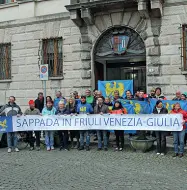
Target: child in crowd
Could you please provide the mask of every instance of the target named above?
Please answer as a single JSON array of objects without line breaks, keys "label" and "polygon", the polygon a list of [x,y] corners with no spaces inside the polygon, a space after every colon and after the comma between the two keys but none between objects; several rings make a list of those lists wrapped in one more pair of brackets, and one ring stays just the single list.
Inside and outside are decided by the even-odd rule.
[{"label": "child in crowd", "polygon": [[[45,142],[47,147],[47,151],[54,150],[54,132],[52,131],[45,131]],[[43,108],[42,113],[43,116],[48,115],[55,115],[56,111],[57,110],[53,107],[53,103],[52,101],[48,101],[46,106],[47,107]]]}]

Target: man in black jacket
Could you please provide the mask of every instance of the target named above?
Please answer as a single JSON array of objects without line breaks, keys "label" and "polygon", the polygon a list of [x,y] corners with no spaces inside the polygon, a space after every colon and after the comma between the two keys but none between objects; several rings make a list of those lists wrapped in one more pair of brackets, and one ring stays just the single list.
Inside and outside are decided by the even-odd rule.
[{"label": "man in black jacket", "polygon": [[38,95],[38,97],[35,101],[35,108],[39,109],[40,110],[40,114],[41,113],[44,107],[44,97],[42,92],[39,92]]},{"label": "man in black jacket", "polygon": [[[0,116],[18,116],[22,114],[20,107],[15,103],[15,99],[16,100],[14,96],[11,96],[10,95],[9,100],[8,104],[7,104],[1,108],[0,112]],[[7,133],[7,139],[8,149],[8,153],[11,153],[12,148],[15,148],[15,151],[18,152],[19,152],[19,149],[17,147],[17,133],[15,132],[10,132],[12,133]],[[12,142],[13,140],[13,144]]]},{"label": "man in black jacket", "polygon": [[[157,144],[157,155],[165,155],[166,151],[166,135],[167,135],[165,131],[156,131],[155,134],[156,132]],[[164,108],[161,100],[158,100],[156,103],[156,105],[153,111],[153,114],[168,114],[168,110],[165,108]]]}]

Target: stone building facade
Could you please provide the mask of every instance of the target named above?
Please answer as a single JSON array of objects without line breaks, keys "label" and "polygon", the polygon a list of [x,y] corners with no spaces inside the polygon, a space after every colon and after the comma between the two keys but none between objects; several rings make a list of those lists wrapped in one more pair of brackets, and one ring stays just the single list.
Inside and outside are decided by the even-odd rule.
[{"label": "stone building facade", "polygon": [[[159,86],[163,89],[163,93],[169,98],[174,96],[175,92],[180,89],[183,92],[187,91],[187,84],[185,60],[186,35],[185,26],[187,23],[187,0],[91,0],[78,0],[64,1],[60,0],[38,1],[18,1],[13,3],[0,5],[0,44],[11,43],[11,76],[7,79],[0,80],[0,104],[4,104],[10,95],[14,95],[17,99],[17,103],[25,108],[29,99],[36,98],[38,92],[42,91],[42,83],[39,78],[39,65],[43,63],[43,48],[42,44],[44,39],[49,39],[62,38],[62,59],[63,71],[61,75],[51,77],[47,84],[47,95],[54,97],[56,90],[61,90],[64,96],[68,97],[71,92],[76,90],[81,94],[88,88],[95,89],[97,84],[97,80],[108,79],[106,71],[107,67],[107,63],[115,64],[115,60],[121,64],[136,63],[138,68],[138,63],[145,64],[145,87],[148,93],[151,88]],[[125,54],[114,54],[114,44],[107,43],[111,36],[123,36],[125,40],[124,50]],[[17,18],[10,17],[5,16],[9,14],[13,8]],[[130,39],[131,49],[128,49]],[[96,62],[103,67],[96,66]],[[44,5],[46,9],[41,9]],[[111,44],[111,52],[109,49]]]}]

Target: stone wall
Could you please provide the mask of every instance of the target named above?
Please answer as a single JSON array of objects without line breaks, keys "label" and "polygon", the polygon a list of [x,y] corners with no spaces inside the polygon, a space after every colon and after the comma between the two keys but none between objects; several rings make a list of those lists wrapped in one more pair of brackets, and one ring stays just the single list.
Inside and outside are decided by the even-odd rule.
[{"label": "stone wall", "polygon": [[148,85],[149,89],[153,86],[161,86],[166,96],[170,98],[173,97],[176,91],[179,90],[183,92],[187,92],[187,83],[186,76],[182,71],[181,48],[180,50],[181,44],[181,24],[187,24],[187,16],[186,12],[187,10],[187,6],[185,5],[185,1],[177,1],[173,0],[171,1],[167,1],[163,9],[163,14],[162,18],[158,19],[152,19],[152,27],[159,29],[159,34],[158,41],[160,48],[160,58],[153,56],[155,55],[149,57],[147,62],[148,66],[148,69],[153,67],[159,71],[156,76],[153,72],[149,77],[148,75]]},{"label": "stone wall", "polygon": [[55,90],[61,90],[64,96],[68,96],[74,89],[82,93],[86,88],[90,88],[90,79],[87,80],[88,77],[83,68],[89,69],[90,60],[87,63],[86,55],[80,52],[85,52],[90,51],[89,45],[82,46],[82,42],[81,37],[84,33],[85,29],[79,29],[69,18],[69,13],[64,13],[62,14],[57,14],[52,16],[38,17],[31,19],[0,23],[0,43],[5,43],[10,42],[12,45],[11,53],[12,65],[12,80],[6,82],[0,81],[0,104],[4,104],[7,99],[10,95],[14,95],[17,99],[17,102],[24,110],[27,105],[28,100],[36,98],[38,92],[42,91],[42,83],[39,78],[39,57],[41,45],[41,39],[49,38],[62,37],[63,39],[63,79],[55,80],[49,80],[47,83],[47,95],[55,96]]}]

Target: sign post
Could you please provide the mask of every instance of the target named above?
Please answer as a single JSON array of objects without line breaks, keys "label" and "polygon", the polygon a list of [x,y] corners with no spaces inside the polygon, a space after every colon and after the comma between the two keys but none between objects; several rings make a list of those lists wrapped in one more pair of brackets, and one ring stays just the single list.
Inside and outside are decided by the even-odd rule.
[{"label": "sign post", "polygon": [[43,83],[44,95],[44,108],[46,105],[46,81],[47,81],[49,77],[48,66],[47,64],[42,64],[44,65],[40,65],[40,78]]}]

